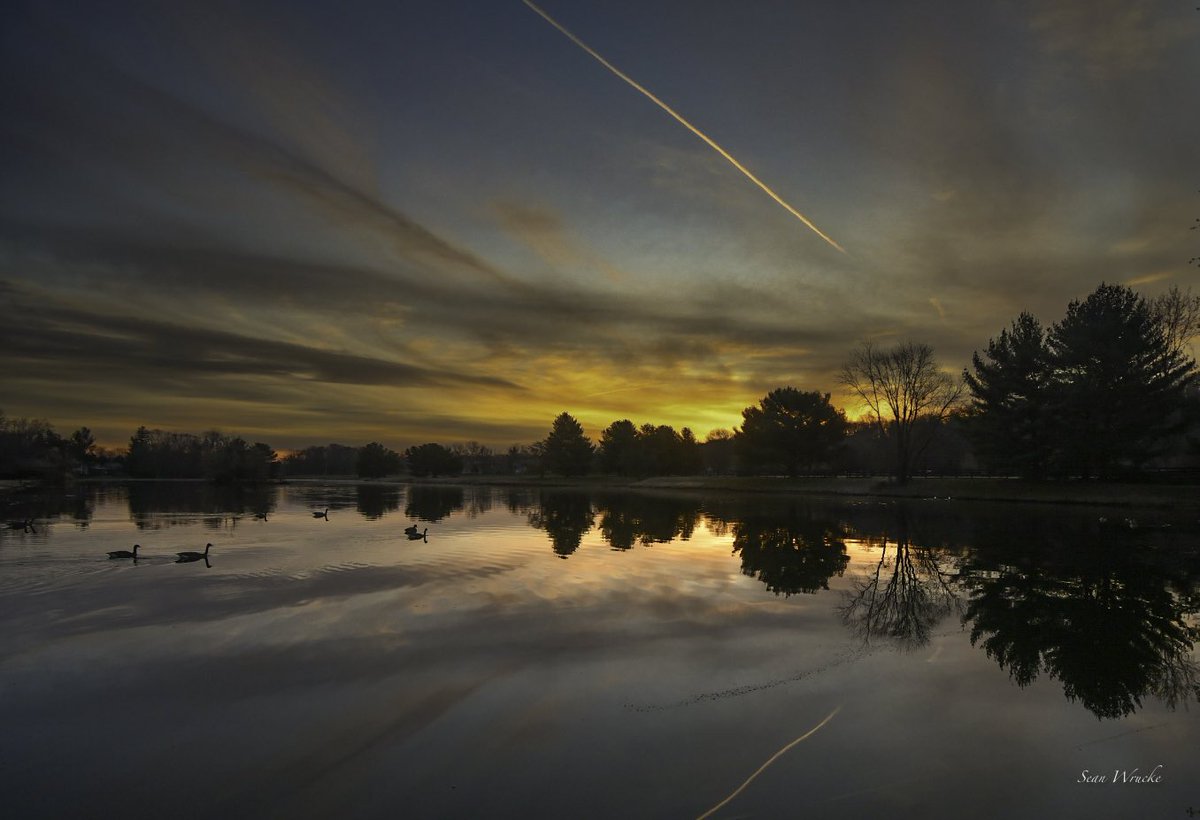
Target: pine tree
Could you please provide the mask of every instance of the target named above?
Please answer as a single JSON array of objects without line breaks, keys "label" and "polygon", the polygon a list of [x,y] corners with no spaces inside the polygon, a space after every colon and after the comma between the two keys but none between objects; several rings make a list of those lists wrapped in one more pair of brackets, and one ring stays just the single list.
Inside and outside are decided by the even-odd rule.
[{"label": "pine tree", "polygon": [[1195,363],[1172,348],[1148,303],[1126,286],[1103,284],[1085,300],[1070,303],[1066,317],[1052,328],[1047,341],[1052,358],[1051,402],[1062,469],[1075,475],[1110,477],[1121,471],[1136,468],[1158,453],[1167,436],[1181,423],[1185,392],[1195,376]]},{"label": "pine tree", "polygon": [[1047,403],[1049,398],[1050,358],[1044,330],[1036,318],[1024,311],[997,339],[990,340],[983,360],[977,351],[972,358],[974,373],[964,371],[964,379],[973,397],[970,428],[973,440],[981,457],[994,471],[1015,473],[1027,477],[1040,477],[1044,472],[1050,459]]},{"label": "pine tree", "polygon": [[580,423],[564,411],[554,421],[549,435],[543,442],[543,456],[548,469],[564,476],[584,475],[589,471],[594,447],[590,441],[585,437]]}]

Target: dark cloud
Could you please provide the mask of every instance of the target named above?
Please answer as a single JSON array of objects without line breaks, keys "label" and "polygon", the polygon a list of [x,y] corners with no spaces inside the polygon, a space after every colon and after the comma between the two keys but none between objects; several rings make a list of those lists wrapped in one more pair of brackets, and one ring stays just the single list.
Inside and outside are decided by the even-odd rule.
[{"label": "dark cloud", "polygon": [[339,384],[435,386],[453,384],[516,389],[517,385],[498,377],[442,372],[404,363],[364,357],[193,326],[187,327],[129,316],[107,316],[66,307],[38,304],[19,296],[10,304],[20,318],[0,326],[0,342],[4,346],[10,375],[21,377],[63,368],[70,377],[90,372],[103,377],[115,370],[140,379],[172,379],[190,376],[235,376],[288,377]]},{"label": "dark cloud", "polygon": [[122,171],[176,196],[203,194],[203,181],[194,177],[199,161],[215,169],[219,178],[232,168],[319,212],[328,226],[367,234],[401,255],[425,266],[434,265],[443,274],[467,272],[501,282],[508,278],[480,258],[448,241],[380,201],[377,195],[359,188],[330,169],[265,136],[213,114],[184,98],[121,70],[85,44],[64,37],[50,64],[24,67],[11,73],[4,93],[16,111],[3,132],[27,150],[32,146],[50,163],[61,161],[114,164]]}]

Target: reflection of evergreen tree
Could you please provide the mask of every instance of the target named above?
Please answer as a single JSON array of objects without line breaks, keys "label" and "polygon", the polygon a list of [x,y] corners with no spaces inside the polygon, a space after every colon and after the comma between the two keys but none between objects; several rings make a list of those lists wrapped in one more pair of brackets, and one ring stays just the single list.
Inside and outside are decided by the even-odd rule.
[{"label": "reflection of evergreen tree", "polygon": [[733,552],[741,555],[742,572],[763,582],[775,594],[815,593],[818,589],[828,589],[829,578],[843,573],[849,561],[841,527],[835,523],[799,515],[795,507],[790,507],[786,514],[772,517],[755,516],[733,523]]},{"label": "reflection of evergreen tree", "polygon": [[378,519],[383,517],[386,513],[398,511],[400,504],[400,491],[397,487],[382,485],[356,485],[356,510],[367,519]]},{"label": "reflection of evergreen tree", "polygon": [[678,538],[685,540],[690,539],[699,516],[700,506],[697,500],[689,498],[635,494],[604,495],[596,500],[596,506],[600,516],[599,528],[605,541],[615,549],[626,550],[639,543],[645,546],[655,543],[668,543]]},{"label": "reflection of evergreen tree", "polygon": [[1011,545],[1005,551],[982,549],[963,564],[972,596],[964,620],[972,625],[971,638],[1021,686],[1029,685],[1042,672],[1061,682],[1065,695],[1102,718],[1119,718],[1135,712],[1147,695],[1156,695],[1171,705],[1200,697],[1200,676],[1190,653],[1199,633],[1188,617],[1195,614],[1195,579],[1171,569],[1151,547],[1129,543],[1129,535],[1095,533],[1057,542],[1035,541]]},{"label": "reflection of evergreen tree", "polygon": [[450,486],[410,486],[404,513],[407,517],[430,522],[437,522],[464,508],[465,500],[463,488]]},{"label": "reflection of evergreen tree", "polygon": [[572,554],[580,545],[583,537],[593,526],[593,513],[590,499],[586,494],[570,492],[544,492],[540,494],[538,506],[527,515],[530,526],[545,530],[550,537],[555,553],[564,559]]}]

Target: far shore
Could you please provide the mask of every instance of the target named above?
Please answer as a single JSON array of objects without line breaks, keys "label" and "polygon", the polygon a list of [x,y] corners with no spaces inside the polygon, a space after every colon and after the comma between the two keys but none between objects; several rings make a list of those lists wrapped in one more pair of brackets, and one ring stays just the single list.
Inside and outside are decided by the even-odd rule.
[{"label": "far shore", "polygon": [[567,478],[554,476],[464,475],[448,477],[422,478],[400,476],[378,479],[307,477],[288,477],[286,483],[331,483],[396,485],[532,487],[673,492],[721,492],[766,494],[898,498],[952,501],[974,501],[1187,509],[1200,509],[1200,486],[1148,483],[1105,483],[1089,481],[1034,482],[1015,479],[984,477],[975,478],[963,477],[916,478],[902,485],[881,477],[810,477],[796,478],[749,476],[674,476],[643,478],[624,478],[616,476],[591,476]]},{"label": "far shore", "polygon": [[[642,478],[607,476],[570,477],[517,475],[461,475],[432,478],[399,475],[370,480],[353,476],[290,476],[270,484],[322,484],[394,486],[486,486],[673,493],[723,493],[886,498],[923,500],[1026,503],[1190,510],[1200,511],[1200,486],[1159,483],[1106,483],[1080,480],[1035,482],[1017,479],[986,477],[921,477],[902,485],[882,477],[808,477],[796,478],[749,476],[673,476]],[[115,477],[77,478],[74,483],[135,483],[170,481],[197,483],[202,479],[134,479]],[[0,481],[0,493],[33,489],[40,486],[36,481]]]}]

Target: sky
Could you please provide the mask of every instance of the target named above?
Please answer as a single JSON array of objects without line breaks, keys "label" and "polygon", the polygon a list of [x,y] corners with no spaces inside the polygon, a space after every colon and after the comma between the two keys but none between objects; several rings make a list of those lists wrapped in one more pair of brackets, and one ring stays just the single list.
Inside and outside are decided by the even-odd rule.
[{"label": "sky", "polygon": [[1200,15],[1193,1],[1002,0],[967,3],[650,0],[540,1],[544,13],[684,118],[831,240],[827,242],[709,145],[520,0],[230,3],[8,3],[0,14],[0,408],[6,416],[48,418],[62,434],[87,424],[101,444],[122,447],[138,425],[193,432],[215,428],[287,449],[332,442],[394,446],[476,440],[497,447],[543,439],[555,414],[570,411],[593,437],[617,418],[708,431],[738,425],[741,410],[780,385],[830,393],[853,417],[858,409],[837,382],[841,365],[859,343],[925,342],[953,374],[1025,309],[1049,325],[1103,281],[1126,283],[1145,295],[1200,286],[1194,219],[1200,215]]}]

